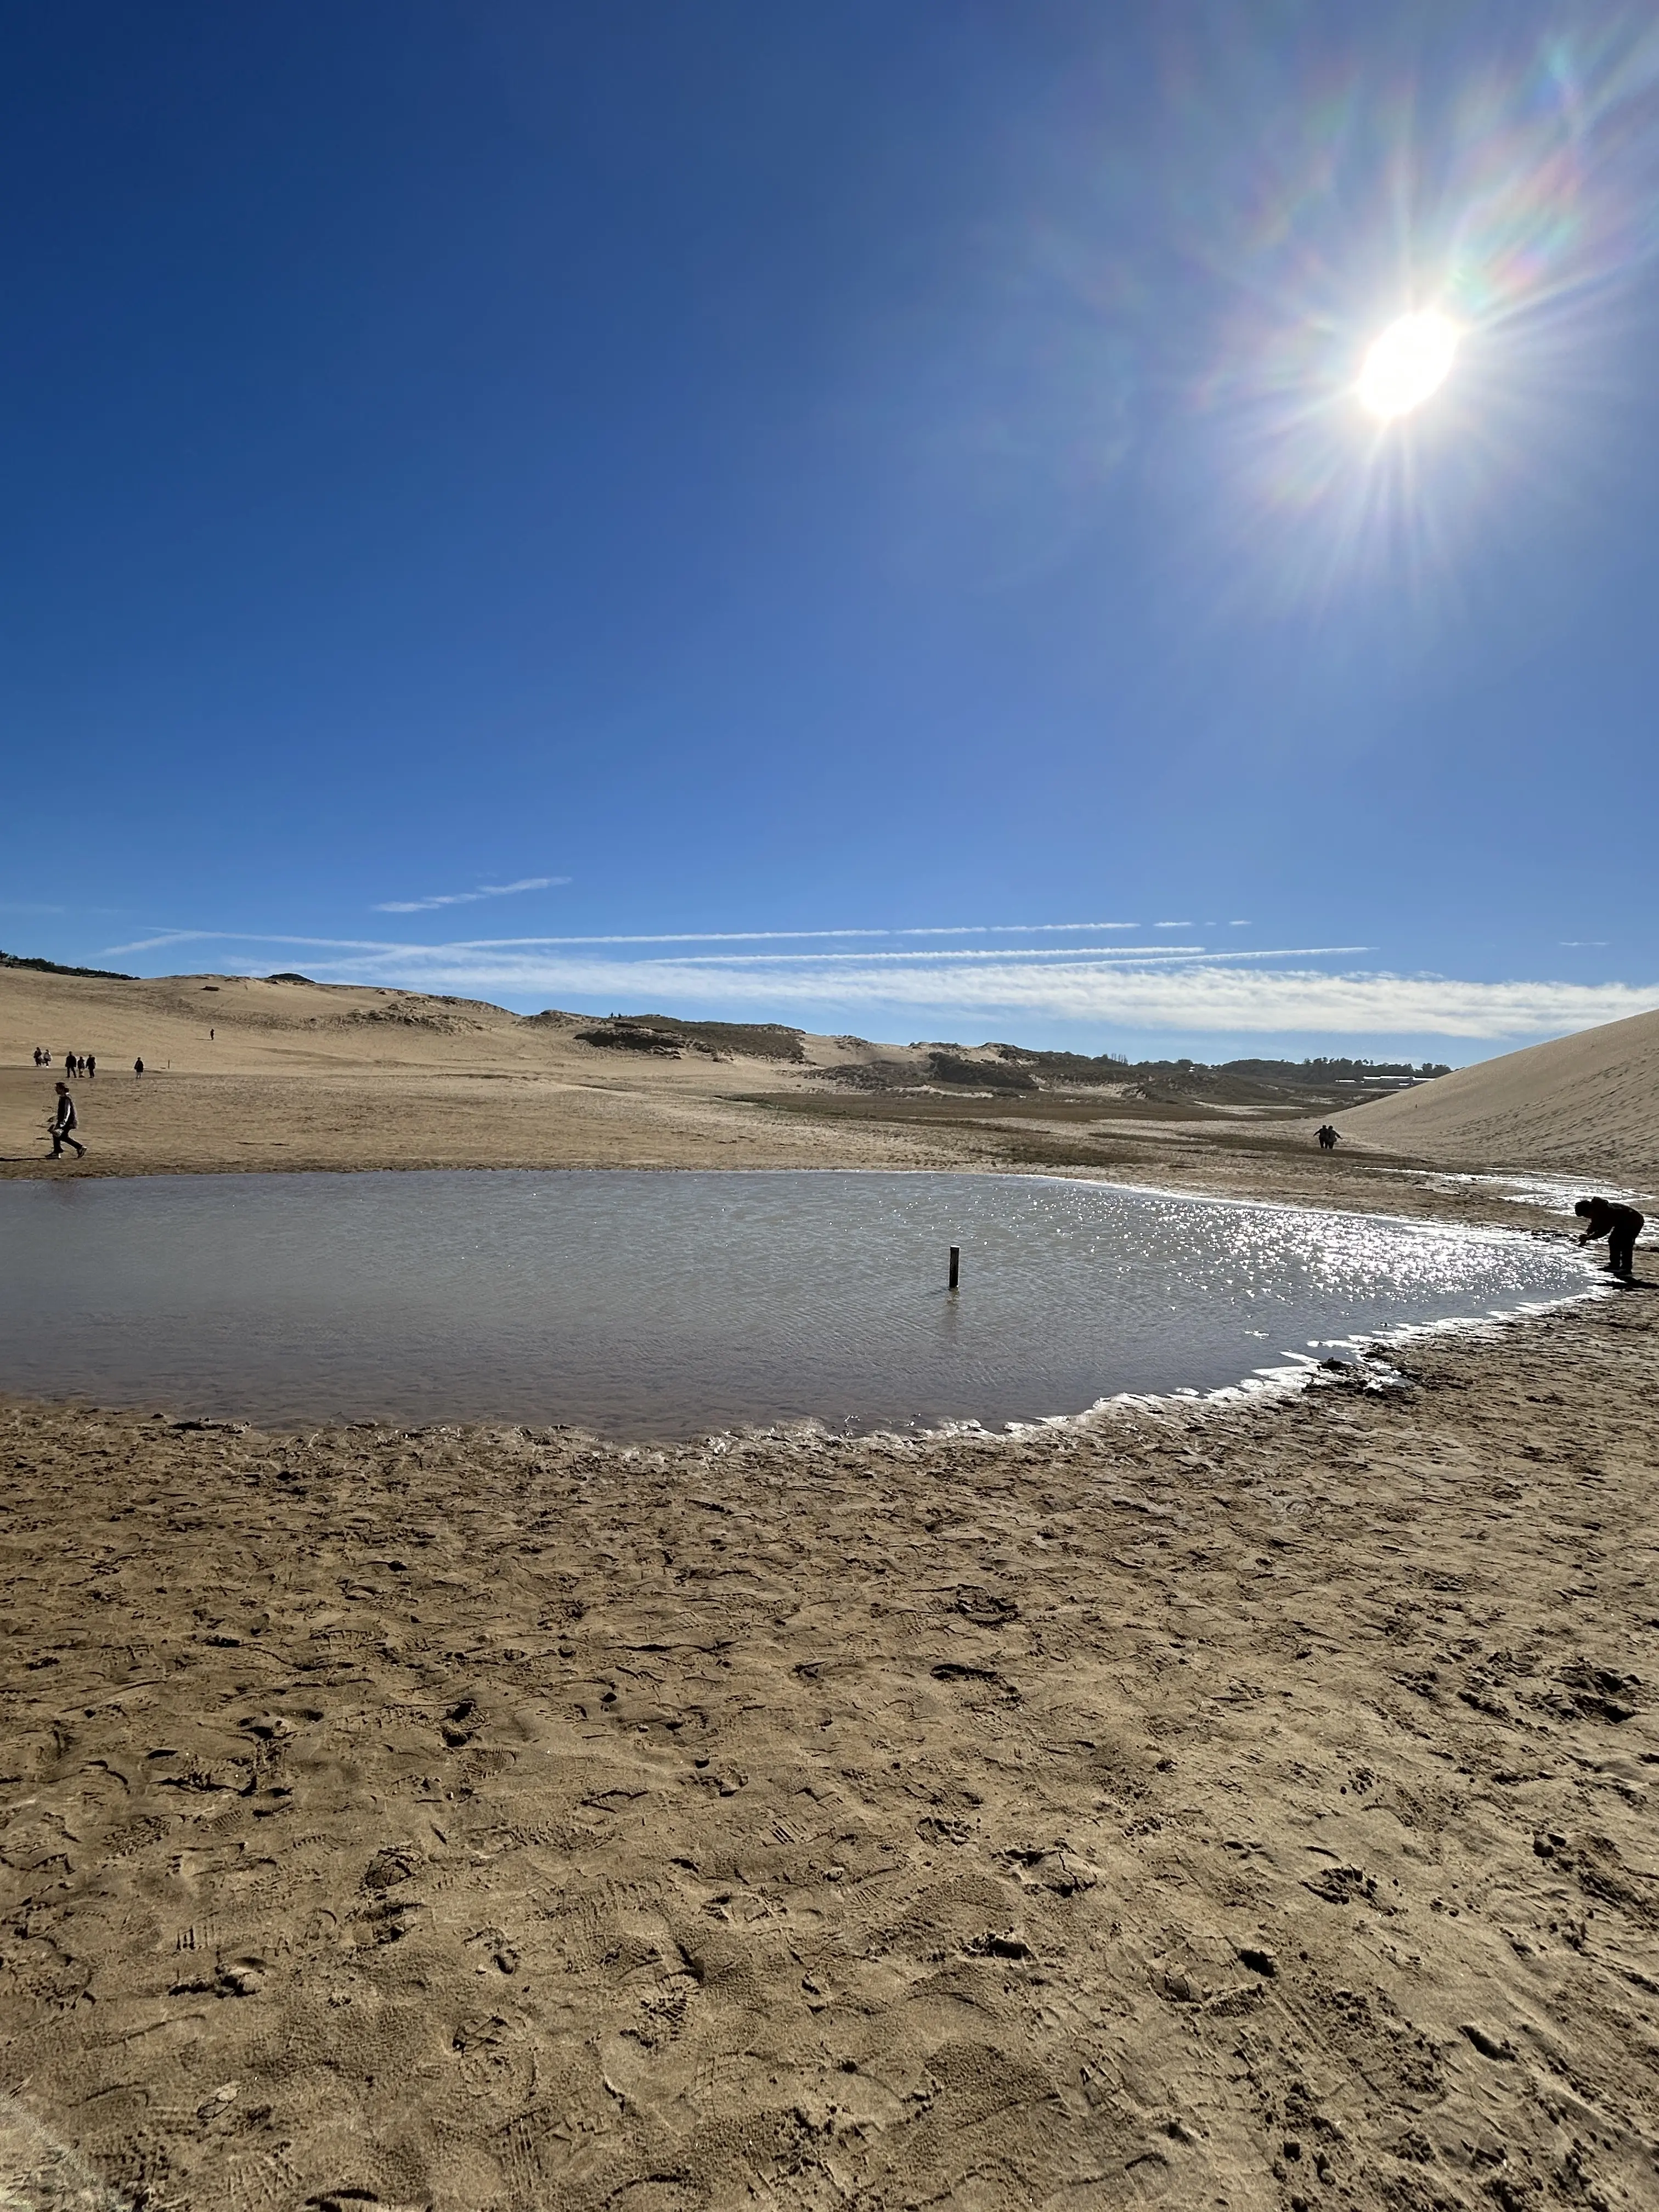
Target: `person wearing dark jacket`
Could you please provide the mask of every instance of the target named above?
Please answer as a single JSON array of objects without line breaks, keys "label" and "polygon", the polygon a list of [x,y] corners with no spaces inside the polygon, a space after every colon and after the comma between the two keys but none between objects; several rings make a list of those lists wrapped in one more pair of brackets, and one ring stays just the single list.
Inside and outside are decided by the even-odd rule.
[{"label": "person wearing dark jacket", "polygon": [[77,1117],[73,1099],[65,1083],[60,1080],[55,1086],[58,1097],[57,1111],[51,1127],[53,1158],[61,1158],[64,1142],[72,1146],[78,1158],[84,1156],[85,1147],[73,1133],[77,1126]]},{"label": "person wearing dark jacket", "polygon": [[1629,1280],[1632,1273],[1634,1244],[1644,1224],[1644,1217],[1636,1209],[1598,1196],[1577,1201],[1573,1211],[1585,1221],[1585,1229],[1578,1242],[1583,1244],[1606,1238],[1609,1247],[1608,1270]]}]

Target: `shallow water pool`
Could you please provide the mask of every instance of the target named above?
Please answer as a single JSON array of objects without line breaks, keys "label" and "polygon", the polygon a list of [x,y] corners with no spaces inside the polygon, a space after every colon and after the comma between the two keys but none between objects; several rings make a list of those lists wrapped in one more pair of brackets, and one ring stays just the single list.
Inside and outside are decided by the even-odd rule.
[{"label": "shallow water pool", "polygon": [[[721,1173],[441,1171],[72,1180],[0,1184],[0,1389],[285,1425],[342,1419],[569,1424],[624,1439],[684,1437],[735,1425],[811,1417],[848,1428],[1006,1421],[1078,1412],[1115,1393],[1215,1389],[1395,1326],[1511,1312],[1586,1288],[1589,1271],[1570,1249],[1521,1234],[1194,1198],[1054,1177],[837,1172]],[[960,1292],[945,1288],[950,1244],[963,1250]]]}]

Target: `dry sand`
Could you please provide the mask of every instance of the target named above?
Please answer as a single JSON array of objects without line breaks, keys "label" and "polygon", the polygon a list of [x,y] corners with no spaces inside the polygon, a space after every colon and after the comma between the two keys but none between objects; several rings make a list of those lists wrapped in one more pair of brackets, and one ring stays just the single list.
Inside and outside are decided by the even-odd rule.
[{"label": "dry sand", "polygon": [[[799,1070],[760,1058],[659,1060],[581,1043],[589,1018],[556,1014],[526,1020],[492,1006],[380,990],[193,977],[111,983],[0,969],[0,1176],[492,1166],[543,1167],[909,1164],[939,1157],[939,1147],[894,1131],[835,1132],[809,1121],[785,1122],[728,1094],[793,1094],[827,1062],[849,1057],[833,1039],[813,1039]],[[95,1054],[97,1079],[75,1085],[87,1159],[53,1164],[45,1133],[66,1052]],[[32,1066],[36,1044],[52,1050],[50,1070]]]},{"label": "dry sand", "polygon": [[[1654,1430],[1659,1296],[1639,1289],[1473,1339],[1425,1340],[1400,1384],[1334,1380],[1288,1403],[1133,1407],[1012,1439],[919,1443],[778,1433],[653,1453],[552,1432],[356,1430],[285,1438],[120,1413],[6,1407],[4,1725],[0,1730],[1,2203],[284,2211],[552,2212],[552,2208],[896,2207],[1385,2206],[1392,2212],[1659,2203],[1659,1880],[1650,1803],[1659,1753]],[[194,1102],[216,1128],[292,1127],[307,1084],[372,1098],[362,1157],[385,1143],[390,1100],[433,1140],[489,1076],[567,1098],[538,1120],[550,1142],[650,1141],[693,1158],[732,1123],[778,1144],[975,1154],[971,1137],[819,1124],[720,1103],[730,1067],[603,1070],[523,1026],[470,1035],[479,1076],[442,1062],[443,1034],[416,1030],[404,1068],[331,1066],[332,1032],[244,1038],[245,1067],[184,1069],[134,1098]],[[1445,1210],[1397,1161],[1324,1160],[1269,1131],[1232,1150],[1213,1133],[1154,1134],[1186,1180]],[[155,1166],[192,1164],[136,1119],[118,1141]],[[100,1073],[88,1129],[118,1142]],[[1471,1188],[1457,1207],[1525,1220]],[[244,1083],[240,1120],[204,1104]]]},{"label": "dry sand", "polygon": [[1659,1011],[1594,1029],[1476,1065],[1421,1086],[1365,1105],[1343,1118],[1344,1133],[1362,1142],[1477,1167],[1522,1165],[1595,1171],[1614,1182],[1659,1188]]},{"label": "dry sand", "polygon": [[[1179,1112],[1102,1091],[1019,1100],[939,1096],[937,1115],[849,1093],[829,1072],[899,1069],[924,1085],[926,1049],[803,1034],[799,1065],[757,1056],[656,1058],[584,1043],[592,1018],[555,1012],[526,1019],[489,1004],[380,989],[195,975],[116,982],[0,969],[0,1176],[447,1167],[1052,1166],[1325,1203],[1378,1203],[1378,1176],[1394,1174],[1401,1206],[1418,1206],[1421,1167],[1577,1170],[1638,1189],[1659,1192],[1659,1012],[1502,1057],[1397,1095],[1337,1113],[1345,1149],[1322,1156],[1310,1139],[1324,1111],[1304,1122],[1248,1109]],[[100,1075],[76,1087],[87,1159],[52,1164],[45,1133],[65,1052],[95,1052]],[[35,1044],[52,1049],[52,1069],[32,1066]]]}]

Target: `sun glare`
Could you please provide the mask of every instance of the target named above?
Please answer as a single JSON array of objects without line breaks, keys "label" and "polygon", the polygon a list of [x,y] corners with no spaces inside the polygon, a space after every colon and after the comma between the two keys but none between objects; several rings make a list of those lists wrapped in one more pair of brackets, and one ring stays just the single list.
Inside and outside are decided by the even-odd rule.
[{"label": "sun glare", "polygon": [[1374,342],[1365,357],[1358,382],[1358,397],[1369,411],[1383,421],[1391,420],[1413,411],[1438,388],[1450,370],[1460,335],[1449,319],[1432,310],[1407,313],[1390,325]]}]

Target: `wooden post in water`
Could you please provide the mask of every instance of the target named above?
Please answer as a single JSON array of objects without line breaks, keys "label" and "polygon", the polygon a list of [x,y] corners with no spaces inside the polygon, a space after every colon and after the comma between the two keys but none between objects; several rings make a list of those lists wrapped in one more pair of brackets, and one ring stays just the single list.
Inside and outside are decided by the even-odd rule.
[{"label": "wooden post in water", "polygon": [[953,1244],[949,1249],[949,1289],[954,1292],[959,1286],[960,1248]]}]

